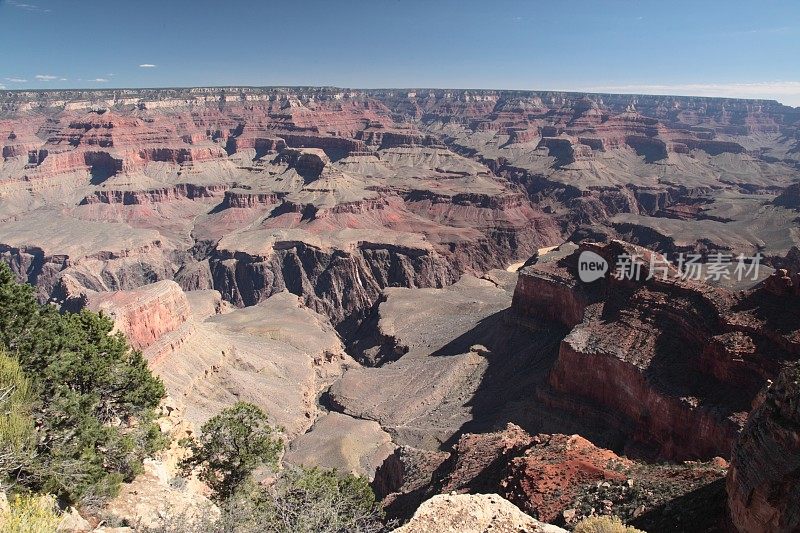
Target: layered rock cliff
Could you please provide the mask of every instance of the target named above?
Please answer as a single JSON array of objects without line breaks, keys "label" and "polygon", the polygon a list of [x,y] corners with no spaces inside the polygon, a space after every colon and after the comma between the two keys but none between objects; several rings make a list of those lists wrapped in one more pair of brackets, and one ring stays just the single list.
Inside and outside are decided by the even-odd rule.
[{"label": "layered rock cliff", "polygon": [[[572,328],[560,345],[559,354],[549,374],[548,386],[538,391],[543,401],[567,410],[597,417],[627,434],[626,450],[674,459],[727,457],[757,393],[767,379],[777,373],[780,362],[798,357],[797,326],[787,326],[787,315],[795,317],[798,310],[791,296],[776,296],[772,288],[779,273],[756,289],[736,294],[704,284],[681,280],[672,266],[663,273],[649,271],[650,265],[665,261],[649,251],[616,240],[606,245],[585,244],[560,261],[534,265],[521,271],[512,308],[521,316],[554,321]],[[596,253],[612,266],[609,275],[589,284],[577,279],[578,258],[583,251]],[[641,268],[634,279],[620,279],[611,274],[621,255],[640,258]]]},{"label": "layered rock cliff", "polygon": [[800,527],[800,451],[800,363],[794,362],[788,366],[768,388],[757,406],[751,413],[734,449],[727,480],[728,500],[731,520],[738,530],[744,532],[784,532],[797,531]]},{"label": "layered rock cliff", "polygon": [[570,528],[587,516],[614,515],[647,531],[722,530],[726,521],[724,479],[727,463],[719,458],[709,463],[651,464],[635,461],[594,445],[580,435],[548,434],[531,435],[512,423],[496,432],[462,435],[451,454],[434,471],[425,492],[416,487],[413,475],[401,485],[400,492],[388,496],[389,510],[395,512],[410,500],[423,499],[434,493],[482,493],[495,492],[538,520]]}]

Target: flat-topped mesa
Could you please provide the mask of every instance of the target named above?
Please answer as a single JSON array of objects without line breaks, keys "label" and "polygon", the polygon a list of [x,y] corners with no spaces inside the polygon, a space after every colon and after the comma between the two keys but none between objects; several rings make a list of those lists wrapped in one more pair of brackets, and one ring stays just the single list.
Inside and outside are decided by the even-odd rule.
[{"label": "flat-topped mesa", "polygon": [[255,191],[247,189],[234,189],[225,191],[223,199],[218,209],[242,208],[246,209],[267,207],[277,205],[281,203],[281,199],[287,193],[276,193],[269,191]]},{"label": "flat-topped mesa", "polygon": [[[548,386],[538,392],[544,401],[587,417],[597,417],[624,434],[628,451],[672,459],[691,459],[727,456],[760,387],[778,371],[781,361],[793,359],[800,353],[798,322],[788,325],[787,319],[800,317],[800,299],[790,293],[777,297],[771,287],[778,281],[771,281],[744,293],[734,293],[708,285],[673,278],[677,272],[671,267],[665,280],[660,270],[649,280],[649,264],[666,265],[656,253],[618,240],[604,245],[584,243],[574,253],[560,260],[527,267],[521,270],[512,306],[516,315],[539,321],[555,321],[573,329],[562,342],[557,359],[549,374]],[[623,253],[643,259],[637,278],[628,280],[609,275],[587,284],[578,277],[578,263],[581,252],[593,252],[607,262],[612,272]]]},{"label": "flat-topped mesa", "polygon": [[10,121],[0,121],[0,156],[5,160],[34,153],[34,155],[42,144],[42,140],[35,136],[34,124],[21,124]]},{"label": "flat-topped mesa", "polygon": [[229,154],[235,153],[247,149],[254,149],[256,158],[269,154],[277,153],[283,150],[287,147],[286,141],[282,138],[278,137],[267,137],[254,135],[252,136],[246,136],[230,137],[227,142],[226,149]]},{"label": "flat-topped mesa", "polygon": [[542,137],[537,147],[546,148],[551,156],[555,158],[557,166],[565,166],[575,162],[576,158],[575,147],[570,139],[559,137]]},{"label": "flat-topped mesa", "polygon": [[421,146],[428,146],[443,147],[444,145],[435,137],[431,135],[418,132],[394,131],[372,130],[365,130],[358,133],[356,138],[364,141],[367,146],[379,149],[384,149],[400,147]]},{"label": "flat-topped mesa", "polygon": [[527,202],[524,194],[517,192],[509,192],[498,195],[494,194],[471,193],[467,192],[448,195],[428,190],[413,189],[402,194],[405,201],[409,203],[420,203],[424,202],[432,205],[441,204],[445,204],[453,206],[472,207],[487,209],[499,210],[523,206]]},{"label": "flat-topped mesa", "polygon": [[182,164],[227,158],[227,154],[223,148],[219,146],[188,146],[186,147],[150,147],[146,148],[125,150],[123,153],[123,158],[126,163],[125,170],[130,170],[141,168],[149,162],[164,162],[178,164]]},{"label": "flat-topped mesa", "polygon": [[288,164],[288,167],[294,169],[307,181],[318,178],[326,167],[331,162],[325,151],[319,148],[287,148],[280,152],[274,162]]},{"label": "flat-topped mesa", "polygon": [[80,201],[80,205],[100,204],[140,205],[166,202],[183,199],[193,200],[218,197],[226,193],[228,188],[227,184],[203,185],[185,183],[176,185],[174,187],[140,190],[99,189],[88,195]]},{"label": "flat-topped mesa", "polygon": [[[701,150],[706,152],[710,155],[715,156],[724,153],[740,154],[746,151],[744,147],[738,143],[730,141],[714,140],[698,138],[693,139],[689,138],[676,138],[672,140],[671,150],[677,152],[687,152],[690,150]],[[683,151],[681,146],[686,148]]]},{"label": "flat-topped mesa", "polygon": [[288,147],[293,148],[301,148],[322,149],[329,159],[338,160],[352,153],[362,153],[368,151],[365,143],[360,140],[342,137],[293,133],[282,133],[277,133],[285,142]]},{"label": "flat-topped mesa", "polygon": [[[631,286],[648,277],[651,258],[655,260],[664,260],[659,254],[648,249],[618,240],[614,240],[607,244],[583,242],[575,252],[558,261],[532,265],[522,270],[516,287],[512,308],[519,316],[528,316],[557,322],[572,328],[584,321],[584,314],[589,305],[602,301],[620,287]],[[580,254],[585,251],[599,255],[609,268],[604,276],[593,283],[583,283],[578,276],[578,265]],[[617,258],[624,254],[638,257],[642,263],[638,271],[638,279],[632,280],[625,279],[620,280],[612,275],[613,266],[617,264]],[[673,278],[677,272],[673,266],[667,271]],[[654,276],[651,283],[658,283],[658,277]]]}]

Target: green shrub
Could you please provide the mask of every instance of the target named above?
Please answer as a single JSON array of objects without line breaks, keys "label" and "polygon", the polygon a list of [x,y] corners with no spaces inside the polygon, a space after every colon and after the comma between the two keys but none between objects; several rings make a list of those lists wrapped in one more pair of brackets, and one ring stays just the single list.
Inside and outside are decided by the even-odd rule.
[{"label": "green shrub", "polygon": [[273,491],[269,493],[263,506],[267,515],[271,518],[272,530],[280,532],[359,531],[372,531],[380,529],[380,512],[374,494],[367,480],[361,477],[316,468],[290,467],[279,477]]},{"label": "green shrub", "polygon": [[199,438],[183,440],[182,444],[190,448],[191,454],[183,463],[184,470],[190,470],[199,466],[199,477],[211,487],[217,499],[224,500],[233,494],[249,477],[258,466],[265,465],[275,468],[278,464],[279,457],[283,447],[278,430],[269,425],[268,417],[260,408],[250,403],[238,402],[234,406],[224,410],[204,424]]},{"label": "green shrub", "polygon": [[260,532],[297,533],[356,531],[365,533],[384,530],[374,492],[364,478],[317,468],[288,467],[278,473],[269,488],[259,485],[252,480],[252,472],[261,465],[276,469],[283,446],[278,429],[270,426],[267,415],[255,405],[240,402],[224,410],[204,424],[199,437],[183,440],[182,444],[190,448],[192,454],[182,463],[186,473],[197,468],[201,479],[210,485],[223,514],[217,522],[192,520],[176,516],[153,531],[178,533],[190,531],[252,533]]},{"label": "green shrub", "polygon": [[251,482],[244,482],[233,495],[220,503],[221,516],[216,520],[205,517],[174,515],[167,513],[167,517],[157,527],[139,528],[144,533],[336,533],[344,532],[357,533],[375,533],[393,530],[391,526],[382,523],[381,514],[373,493],[365,479],[355,476],[317,468],[289,467],[278,474],[274,484],[268,487],[259,486]]},{"label": "green shrub", "polygon": [[630,526],[626,526],[619,517],[613,516],[594,516],[583,519],[579,522],[574,529],[574,533],[645,533]]},{"label": "green shrub", "polygon": [[34,396],[30,380],[25,376],[18,362],[13,358],[6,355],[0,348],[0,449],[9,454],[18,455],[28,453],[35,445],[34,421],[32,414],[32,407]]},{"label": "green shrub", "polygon": [[[163,384],[151,374],[141,353],[130,349],[122,334],[112,333],[113,321],[90,311],[60,314],[52,305],[41,305],[35,299],[32,286],[16,283],[9,268],[3,264],[0,268],[0,346],[18,366],[20,374],[32,380],[29,390],[35,391],[31,414],[34,421],[36,446],[28,462],[0,465],[0,481],[11,479],[29,489],[52,493],[70,504],[80,499],[85,503],[94,503],[114,494],[122,480],[129,480],[141,470],[142,459],[163,445],[163,438],[154,422],[154,409],[164,394]],[[25,402],[17,402],[15,410],[9,411],[8,434],[19,432],[24,441]],[[12,364],[5,361],[9,378],[14,380]]]}]

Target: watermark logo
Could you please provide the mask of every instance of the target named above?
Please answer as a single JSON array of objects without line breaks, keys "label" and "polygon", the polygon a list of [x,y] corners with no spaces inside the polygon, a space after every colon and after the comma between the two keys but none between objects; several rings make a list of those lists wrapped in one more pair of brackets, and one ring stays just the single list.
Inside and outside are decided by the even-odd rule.
[{"label": "watermark logo", "polygon": [[[727,281],[756,281],[760,278],[761,254],[748,257],[717,251],[704,255],[693,253],[678,253],[673,263],[659,254],[632,254],[624,253],[617,256],[614,271],[609,274],[619,280],[679,279],[683,280],[720,282]],[[579,279],[585,283],[590,283],[604,277],[610,270],[609,264],[603,257],[592,251],[586,250],[579,255],[578,264]]]},{"label": "watermark logo", "polygon": [[579,255],[578,264],[578,271],[579,279],[586,283],[590,283],[605,276],[609,268],[608,262],[603,257],[592,251],[586,250]]}]

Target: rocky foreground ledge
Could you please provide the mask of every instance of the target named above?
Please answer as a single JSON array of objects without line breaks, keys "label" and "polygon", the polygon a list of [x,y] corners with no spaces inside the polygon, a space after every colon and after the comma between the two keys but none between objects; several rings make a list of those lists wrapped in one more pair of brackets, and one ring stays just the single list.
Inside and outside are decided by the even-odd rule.
[{"label": "rocky foreground ledge", "polygon": [[491,531],[501,533],[564,533],[564,529],[540,522],[523,513],[511,503],[496,494],[476,495],[440,495],[432,498],[421,505],[407,524],[395,530],[396,533],[447,533]]}]

